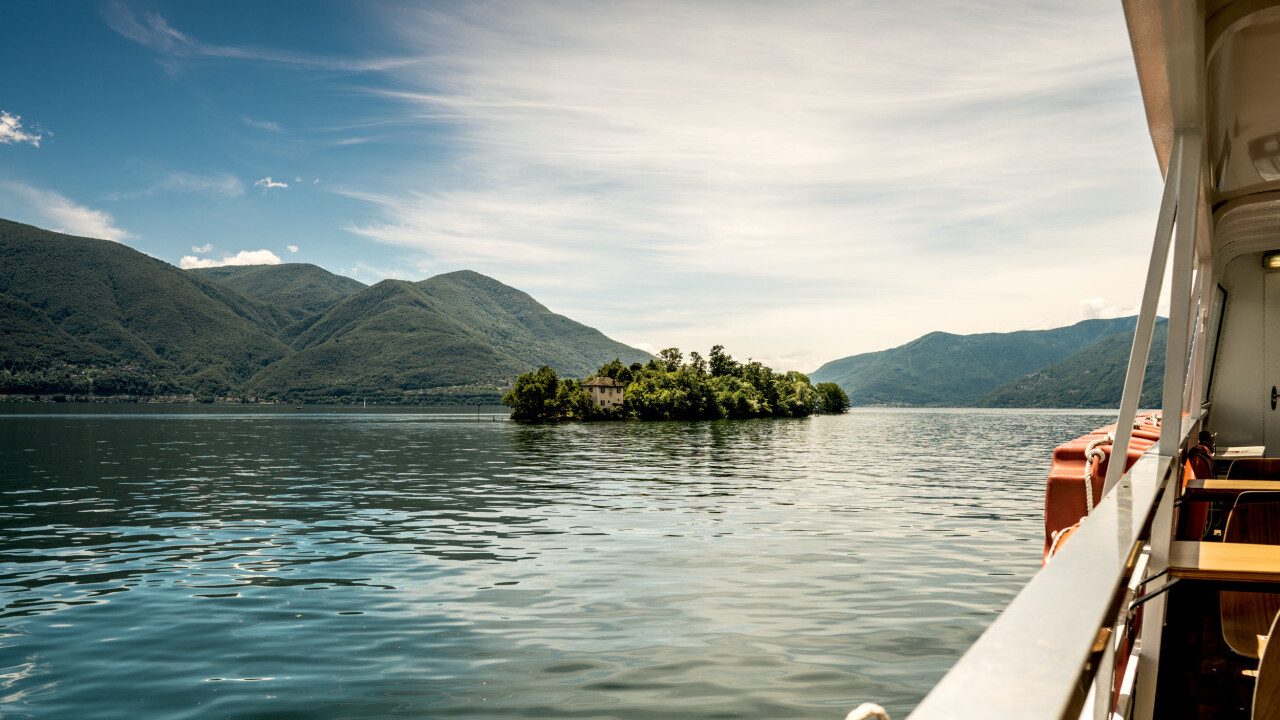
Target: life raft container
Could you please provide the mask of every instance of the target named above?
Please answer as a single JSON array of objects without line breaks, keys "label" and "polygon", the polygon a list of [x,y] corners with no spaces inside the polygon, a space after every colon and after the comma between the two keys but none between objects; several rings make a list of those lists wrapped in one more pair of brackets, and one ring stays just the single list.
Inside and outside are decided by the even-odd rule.
[{"label": "life raft container", "polygon": [[[1047,481],[1045,503],[1045,532],[1043,563],[1047,561],[1101,499],[1104,482],[1111,457],[1111,445],[1117,425],[1112,424],[1058,446],[1053,452],[1053,461]],[[1126,472],[1160,437],[1160,411],[1153,411],[1138,416],[1135,420],[1125,465]]]}]

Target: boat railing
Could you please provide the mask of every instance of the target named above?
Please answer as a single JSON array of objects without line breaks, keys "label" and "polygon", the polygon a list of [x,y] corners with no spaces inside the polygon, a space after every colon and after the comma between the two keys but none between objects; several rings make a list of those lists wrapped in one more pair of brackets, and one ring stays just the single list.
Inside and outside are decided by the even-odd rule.
[{"label": "boat railing", "polygon": [[[1204,361],[1203,343],[1192,339],[1204,331],[1211,264],[1202,226],[1202,139],[1197,128],[1175,132],[1149,268],[1123,392],[1112,456],[1125,459],[1137,412],[1167,261],[1172,247],[1171,297],[1160,442],[1125,471],[1123,462],[1110,462],[1101,500],[1076,533],[1031,580],[910,716],[916,720],[1014,717],[1029,720],[1128,717],[1144,720],[1152,716],[1164,603],[1174,508],[1186,447],[1197,438],[1202,416],[1183,412],[1200,406]],[[1143,620],[1134,622],[1139,606]]]},{"label": "boat railing", "polygon": [[1138,460],[1052,560],[1025,587],[912,714],[912,718],[988,719],[994,717],[1053,720],[1081,717],[1090,695],[1108,697],[1112,690],[1111,668],[1116,666],[1117,643],[1106,642],[1100,657],[1096,649],[1101,635],[1112,635],[1103,628],[1113,628],[1126,594],[1127,581],[1148,544],[1149,528],[1172,473],[1174,462],[1151,451]]}]

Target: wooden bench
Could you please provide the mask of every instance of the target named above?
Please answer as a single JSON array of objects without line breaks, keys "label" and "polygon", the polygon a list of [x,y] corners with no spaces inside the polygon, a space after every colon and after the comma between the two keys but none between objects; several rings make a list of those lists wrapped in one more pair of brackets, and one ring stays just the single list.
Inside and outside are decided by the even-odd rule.
[{"label": "wooden bench", "polygon": [[1188,579],[1251,582],[1280,583],[1280,545],[1270,545],[1243,543],[1176,541],[1171,546],[1169,561],[1169,575]]},{"label": "wooden bench", "polygon": [[1184,491],[1189,494],[1237,494],[1242,492],[1265,491],[1271,491],[1280,492],[1280,480],[1252,479],[1200,479],[1194,478],[1189,480]]}]

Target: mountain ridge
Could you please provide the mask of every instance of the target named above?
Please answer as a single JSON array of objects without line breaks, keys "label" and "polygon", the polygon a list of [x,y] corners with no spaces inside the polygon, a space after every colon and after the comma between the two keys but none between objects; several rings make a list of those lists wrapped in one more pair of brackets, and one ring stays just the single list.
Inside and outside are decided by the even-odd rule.
[{"label": "mountain ridge", "polygon": [[[975,407],[988,406],[988,396],[999,388],[1072,357],[1106,338],[1127,332],[1131,342],[1135,317],[1085,320],[1062,328],[967,335],[933,332],[894,348],[851,356],[828,362],[809,375],[816,382],[836,382],[848,393],[852,405],[881,405]],[[1027,399],[1027,392],[1018,394],[1005,390],[999,402],[1011,402],[1014,395]],[[1090,402],[1104,402],[1104,395],[1090,395]],[[1070,397],[1069,393],[1055,391],[1055,397]],[[1106,362],[1113,362],[1112,353],[1108,353]]]},{"label": "mountain ridge", "polygon": [[[0,394],[45,393],[93,394],[124,387],[137,394],[254,395],[293,401],[339,400],[356,395],[392,402],[498,400],[498,387],[545,363],[566,374],[584,374],[611,360],[648,361],[650,355],[607,338],[597,330],[551,312],[527,294],[473,271],[456,271],[417,282],[386,280],[371,287],[306,263],[183,270],[115,242],[60,234],[7,220],[0,221]],[[118,379],[103,386],[104,376]]]}]

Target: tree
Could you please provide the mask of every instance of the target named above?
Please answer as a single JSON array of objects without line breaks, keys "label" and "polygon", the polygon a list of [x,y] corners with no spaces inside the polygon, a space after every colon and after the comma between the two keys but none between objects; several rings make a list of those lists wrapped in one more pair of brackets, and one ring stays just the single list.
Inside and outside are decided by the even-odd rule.
[{"label": "tree", "polygon": [[569,378],[560,379],[560,383],[556,398],[556,405],[559,413],[573,418],[577,420],[589,420],[598,415],[598,408],[592,400],[590,394],[579,381]]},{"label": "tree", "polygon": [[815,388],[819,396],[823,411],[829,413],[842,413],[848,411],[850,404],[850,400],[846,392],[836,383],[818,383]]},{"label": "tree", "polygon": [[675,372],[679,370],[683,360],[683,356],[681,352],[678,348],[673,347],[661,350],[658,354],[659,359],[667,372]]},{"label": "tree", "polygon": [[723,345],[716,345],[711,348],[709,359],[710,371],[713,377],[732,376],[738,374],[739,364],[730,357],[724,350]]},{"label": "tree", "polygon": [[512,390],[502,398],[503,403],[512,408],[511,418],[518,421],[539,422],[552,419],[559,415],[559,408],[556,401],[559,390],[559,381],[553,369],[544,365],[539,370],[521,375],[517,380]]},{"label": "tree", "polygon": [[635,363],[632,368],[624,365],[616,359],[600,367],[594,376],[599,377],[607,377],[613,379],[624,386],[632,381],[635,373]]},{"label": "tree", "polygon": [[689,355],[690,358],[689,365],[697,375],[707,375],[707,363],[697,351],[691,351]]}]

